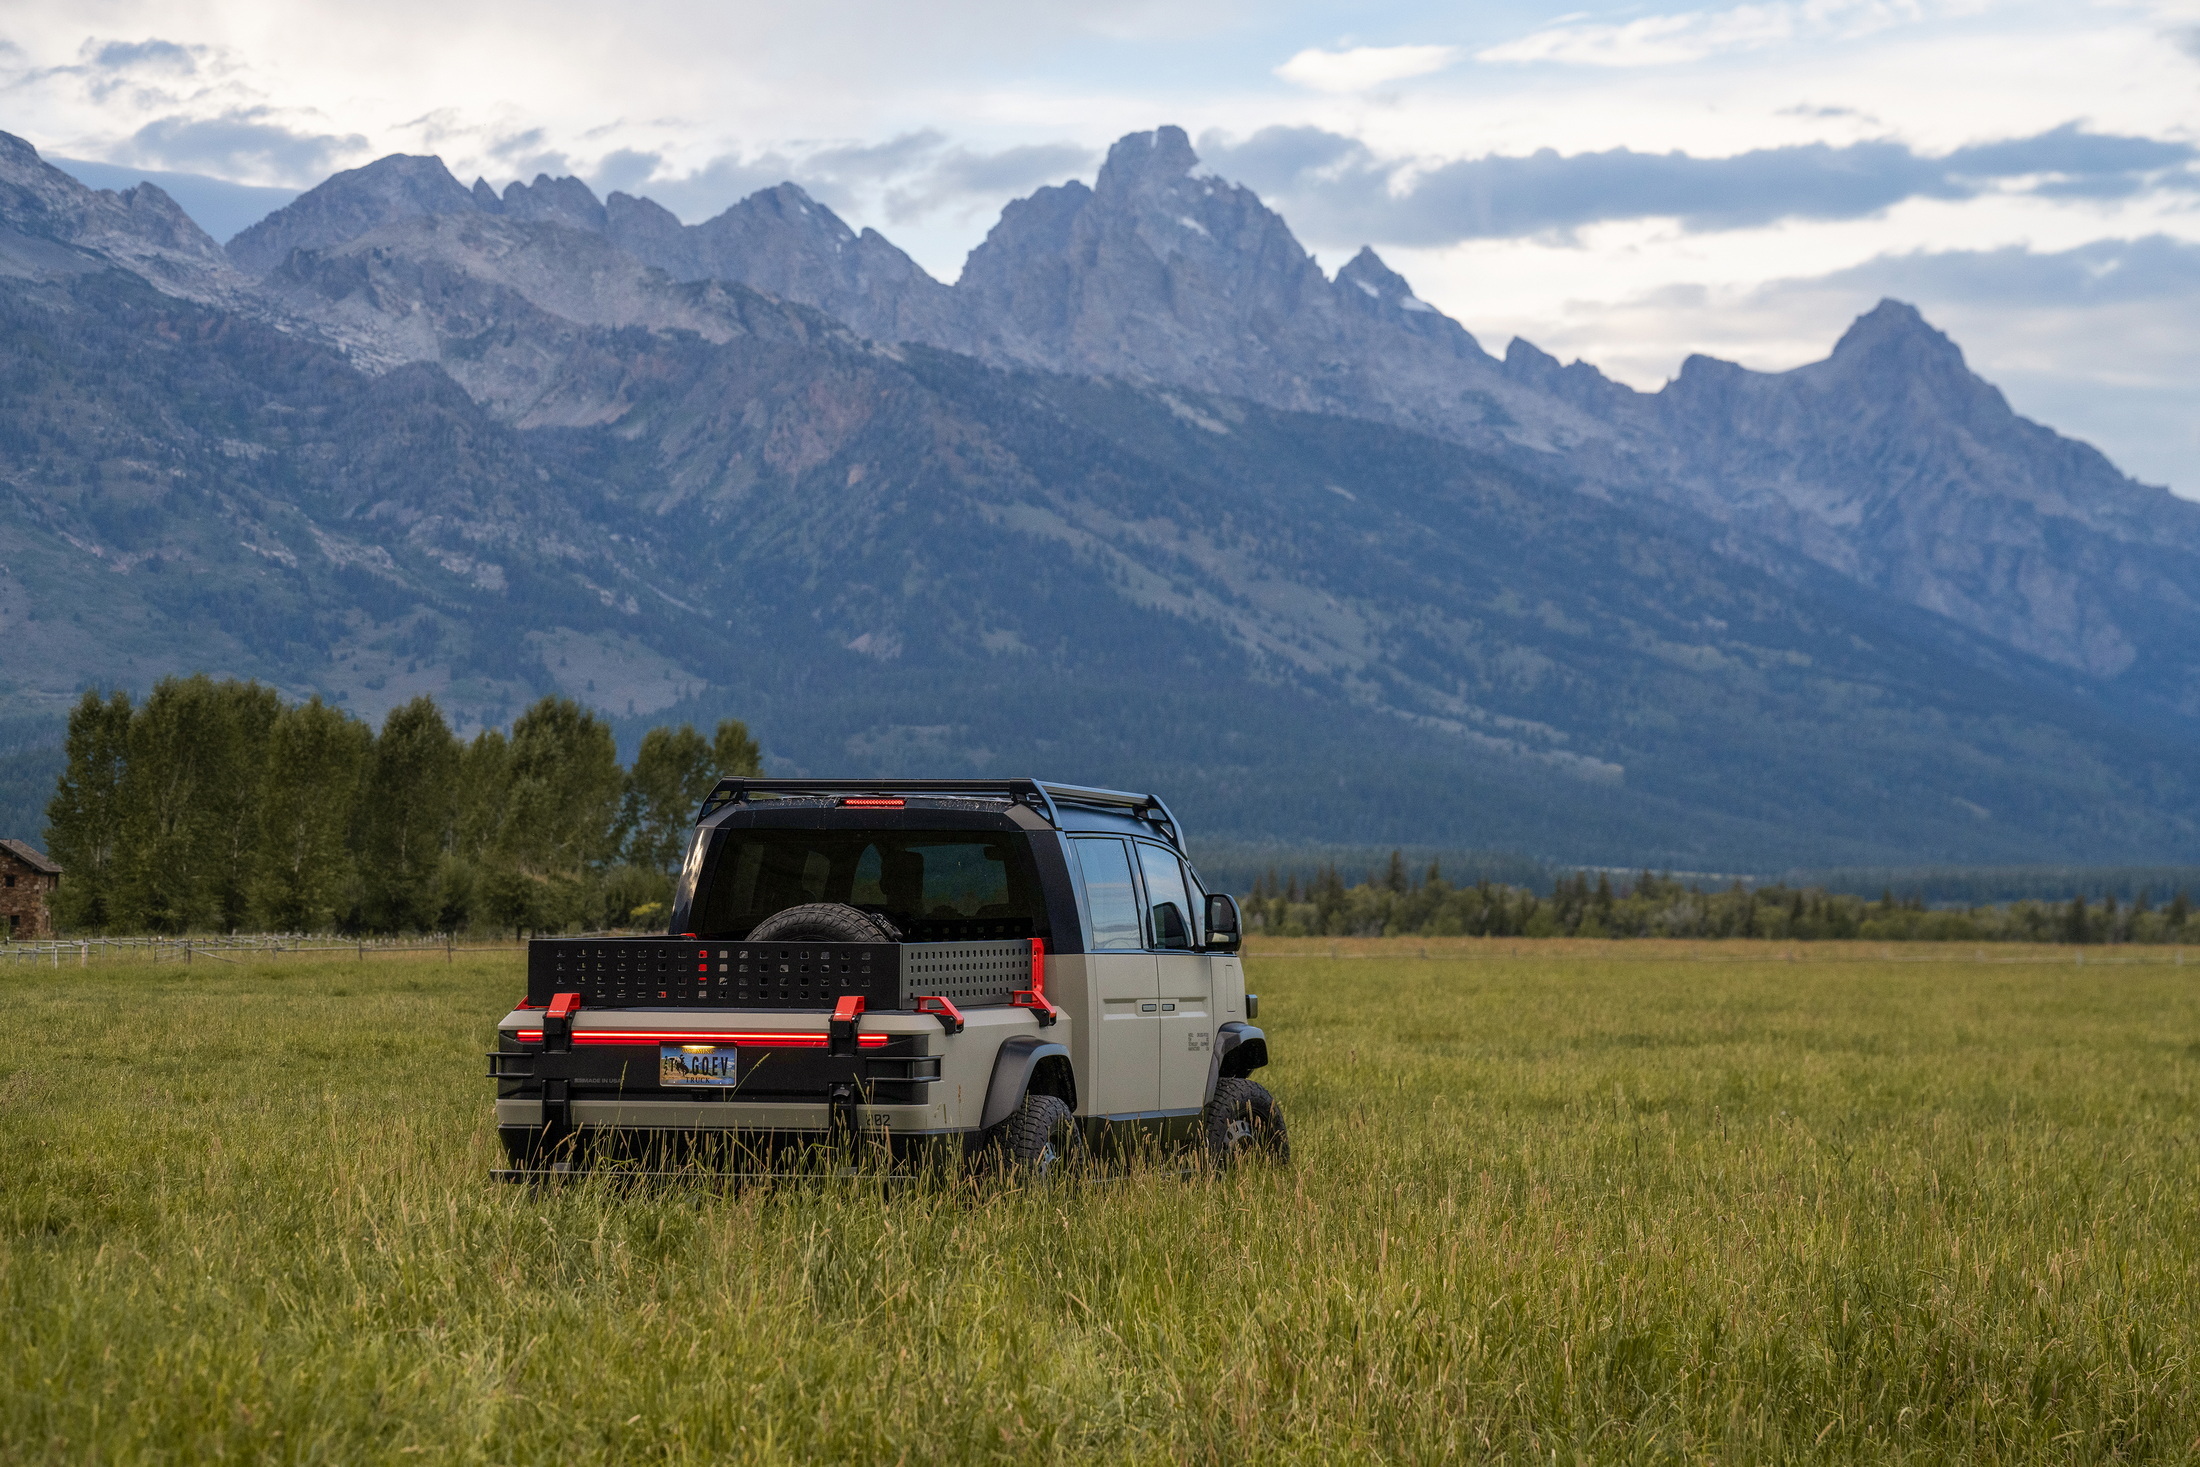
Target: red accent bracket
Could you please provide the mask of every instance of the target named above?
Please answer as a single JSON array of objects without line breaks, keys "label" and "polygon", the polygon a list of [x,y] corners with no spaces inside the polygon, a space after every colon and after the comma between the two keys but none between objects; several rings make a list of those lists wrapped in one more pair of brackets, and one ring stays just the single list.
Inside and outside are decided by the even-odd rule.
[{"label": "red accent bracket", "polygon": [[555,994],[545,1013],[543,1032],[544,1048],[546,1052],[559,1053],[569,1052],[572,1044],[573,1016],[581,1008],[581,995],[575,991]]},{"label": "red accent bracket", "polygon": [[1046,998],[1044,985],[1045,953],[1043,940],[1034,938],[1031,942],[1031,987],[1027,990],[1017,991],[1012,994],[1011,1002],[1013,1006],[1032,1009],[1040,1027],[1050,1027],[1060,1019],[1061,1011]]},{"label": "red accent bracket", "polygon": [[961,1033],[967,1025],[964,1016],[953,1002],[941,996],[919,996],[914,1001],[914,1010],[921,1014],[930,1013],[939,1019],[946,1034],[953,1035]]},{"label": "red accent bracket", "polygon": [[835,1055],[854,1055],[858,1046],[857,1028],[859,1019],[866,1005],[863,996],[850,994],[838,998],[828,1024],[828,1053]]}]

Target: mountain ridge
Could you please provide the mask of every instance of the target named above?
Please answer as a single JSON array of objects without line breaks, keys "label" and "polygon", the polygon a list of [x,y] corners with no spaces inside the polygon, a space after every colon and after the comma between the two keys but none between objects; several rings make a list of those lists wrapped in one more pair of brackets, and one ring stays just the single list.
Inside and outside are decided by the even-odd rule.
[{"label": "mountain ridge", "polygon": [[[495,721],[546,689],[589,698],[625,720],[746,713],[781,767],[887,772],[1075,765],[1089,777],[1189,789],[1182,808],[1231,835],[1455,840],[1569,859],[1718,867],[1740,850],[1762,865],[1933,859],[2159,858],[2200,841],[2189,719],[2172,700],[2126,685],[2176,661],[2177,618],[2149,642],[2126,628],[2166,592],[2098,590],[2152,554],[2173,592],[2184,521],[2155,513],[2098,455],[2019,420],[1903,307],[1872,313],[1814,376],[1691,363],[1684,390],[1641,395],[1516,341],[1500,363],[1367,250],[1326,278],[1255,195],[1192,172],[1189,143],[1165,129],[1120,143],[1095,187],[1064,185],[1011,208],[966,298],[786,184],[698,226],[570,179],[464,189],[433,159],[340,174],[225,256],[159,233],[103,254],[89,225],[0,271],[8,332],[49,374],[0,399],[0,480],[21,548],[7,554],[0,615],[36,660],[9,669],[0,704],[53,710],[88,676],[142,675],[187,654],[372,709],[433,691],[468,721]],[[1842,505],[1889,522],[1941,581],[1879,585],[1806,537],[1827,521],[1796,461],[1847,454],[1877,476]],[[1932,474],[2007,459],[2040,501],[1986,497],[1983,570],[1935,535]],[[1924,603],[1943,582],[2007,598],[2056,570],[2082,583],[2034,647]],[[2059,515],[2105,485],[2125,496],[2123,540],[2042,548]],[[0,220],[24,240],[48,218],[130,220],[121,196],[8,203]],[[863,293],[875,313],[961,342],[882,337],[800,294]],[[993,344],[956,335],[965,298],[1002,326]],[[1400,420],[1456,399],[1470,405],[1443,433]],[[2087,643],[2104,604],[2130,658]],[[1893,349],[1896,385],[1842,376]]]}]

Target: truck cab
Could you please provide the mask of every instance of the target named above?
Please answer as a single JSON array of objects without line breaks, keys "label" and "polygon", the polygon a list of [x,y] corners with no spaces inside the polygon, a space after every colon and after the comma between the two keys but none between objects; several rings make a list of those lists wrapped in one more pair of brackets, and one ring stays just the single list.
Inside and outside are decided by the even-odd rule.
[{"label": "truck cab", "polygon": [[496,1121],[515,1176],[607,1159],[782,1158],[790,1148],[852,1147],[890,1163],[944,1150],[1034,1166],[1145,1145],[1193,1147],[1225,1161],[1247,1151],[1288,1152],[1280,1109],[1248,1076],[1269,1058],[1243,978],[1235,900],[1203,889],[1167,805],[1150,795],[1037,781],[818,781],[735,778],[721,781],[698,813],[663,938],[542,938],[529,945],[529,995],[498,1026]]}]

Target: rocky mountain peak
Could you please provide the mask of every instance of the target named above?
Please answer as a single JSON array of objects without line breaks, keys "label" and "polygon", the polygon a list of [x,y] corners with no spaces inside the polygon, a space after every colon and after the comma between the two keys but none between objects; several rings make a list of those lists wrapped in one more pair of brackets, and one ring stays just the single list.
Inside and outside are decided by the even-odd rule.
[{"label": "rocky mountain peak", "polygon": [[1872,310],[1857,318],[1835,345],[1828,362],[1851,364],[1875,370],[1899,369],[1902,363],[1968,372],[1961,349],[1944,333],[1931,326],[1914,305],[1883,298]]},{"label": "rocky mountain peak", "polygon": [[439,214],[476,212],[482,207],[478,194],[460,185],[437,156],[390,155],[362,167],[340,172],[236,236],[225,246],[230,262],[251,275],[264,275],[298,249],[322,250],[337,247],[395,220]]},{"label": "rocky mountain peak", "polygon": [[94,190],[43,161],[27,140],[0,132],[0,228],[98,256],[142,275],[162,290],[203,300],[225,299],[240,286],[217,244],[158,186],[146,181],[122,191]]},{"label": "rocky mountain peak", "polygon": [[1372,298],[1390,300],[1413,297],[1413,292],[1405,278],[1389,267],[1371,247],[1365,246],[1337,272],[1336,280],[1339,285],[1352,286]]},{"label": "rocky mountain peak", "polygon": [[1189,175],[1200,162],[1183,128],[1167,124],[1150,132],[1128,134],[1111,147],[1096,180],[1095,193],[1105,196],[1170,189]]},{"label": "rocky mountain peak", "polygon": [[517,181],[508,185],[495,211],[519,220],[539,220],[597,233],[604,232],[606,225],[606,209],[584,182],[573,176],[554,178],[539,173],[531,186]]}]

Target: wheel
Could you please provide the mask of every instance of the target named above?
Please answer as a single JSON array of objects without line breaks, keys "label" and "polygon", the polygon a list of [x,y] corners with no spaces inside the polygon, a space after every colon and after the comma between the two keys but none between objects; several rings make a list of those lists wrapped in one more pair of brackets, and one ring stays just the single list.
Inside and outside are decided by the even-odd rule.
[{"label": "wheel", "polygon": [[1081,1165],[1087,1157],[1084,1135],[1068,1105],[1058,1097],[1028,1092],[1013,1113],[999,1126],[992,1145],[998,1162],[1006,1169],[1041,1177]]},{"label": "wheel", "polygon": [[887,919],[850,905],[835,903],[810,903],[784,909],[760,921],[748,935],[752,941],[803,941],[898,942],[900,933]]},{"label": "wheel", "polygon": [[1225,1167],[1250,1156],[1266,1156],[1278,1161],[1288,1161],[1290,1153],[1286,1124],[1279,1103],[1264,1087],[1246,1078],[1222,1078],[1217,1084],[1215,1093],[1202,1116],[1206,1152],[1214,1162]]}]

